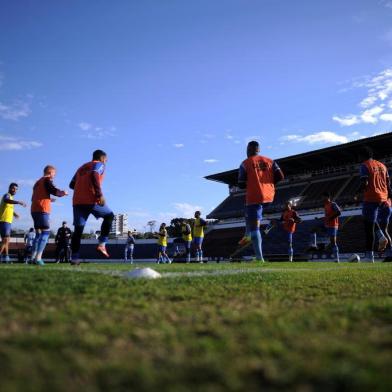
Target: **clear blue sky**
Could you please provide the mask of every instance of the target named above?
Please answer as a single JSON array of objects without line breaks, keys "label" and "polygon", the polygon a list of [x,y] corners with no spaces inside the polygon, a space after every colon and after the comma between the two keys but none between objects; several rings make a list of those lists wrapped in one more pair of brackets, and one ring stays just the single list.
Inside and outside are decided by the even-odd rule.
[{"label": "clear blue sky", "polygon": [[[162,1],[96,0],[56,2],[47,0],[0,1],[0,156],[2,171],[0,186],[3,194],[11,180],[20,182],[19,199],[30,200],[32,182],[40,177],[43,166],[50,163],[58,167],[57,186],[65,189],[76,168],[90,159],[93,149],[101,148],[107,151],[109,158],[104,190],[109,204],[115,212],[128,212],[131,226],[141,229],[148,220],[169,221],[170,217],[187,215],[198,206],[205,213],[209,212],[228,194],[226,186],[202,179],[205,175],[237,167],[245,155],[246,142],[253,137],[260,140],[263,154],[276,158],[387,131],[392,129],[392,0],[332,0],[328,1],[300,0],[188,1],[178,0]],[[53,226],[64,218],[71,222],[71,196],[60,200],[53,208]],[[31,223],[29,210],[17,209],[23,215],[14,227],[28,227]]]}]

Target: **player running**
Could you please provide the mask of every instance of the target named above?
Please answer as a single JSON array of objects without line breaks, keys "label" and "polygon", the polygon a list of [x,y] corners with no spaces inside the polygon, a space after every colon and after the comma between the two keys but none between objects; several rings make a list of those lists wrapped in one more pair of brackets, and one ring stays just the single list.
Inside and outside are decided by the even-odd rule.
[{"label": "player running", "polygon": [[201,213],[200,211],[196,211],[194,215],[195,219],[193,227],[193,242],[196,252],[196,261],[202,263],[203,263],[203,254],[202,245],[204,238],[204,228],[206,227],[207,223],[204,219],[201,218]]},{"label": "player running", "polygon": [[186,262],[190,264],[191,258],[191,251],[192,237],[191,228],[187,220],[183,218],[181,226],[182,239],[185,245],[186,251]]},{"label": "player running", "polygon": [[341,211],[340,207],[336,203],[331,200],[331,195],[329,192],[325,192],[322,194],[324,201],[324,210],[325,214],[324,219],[324,225],[328,236],[329,236],[334,258],[337,263],[340,261],[339,250],[337,243],[337,237],[339,226],[339,216],[341,215]]},{"label": "player running", "polygon": [[14,205],[20,205],[26,208],[26,204],[22,201],[18,201],[13,199],[18,189],[18,185],[15,183],[10,183],[7,193],[3,195],[0,204],[0,233],[1,237],[0,256],[1,262],[10,263],[9,252],[9,245],[11,233],[11,227],[14,217],[19,219],[19,215],[14,211]]},{"label": "player running", "polygon": [[130,263],[131,264],[133,264],[133,256],[135,244],[135,240],[133,236],[131,231],[128,231],[125,247],[124,252],[124,262],[127,262],[129,257]]},{"label": "player running", "polygon": [[37,181],[33,187],[31,210],[31,214],[34,222],[34,227],[36,231],[36,235],[33,244],[32,261],[41,266],[45,264],[41,258],[49,238],[50,232],[50,223],[51,203],[56,200],[51,198],[51,195],[61,197],[68,195],[68,193],[55,187],[53,183],[53,180],[56,174],[56,168],[48,164],[44,169],[43,176]]},{"label": "player running", "polygon": [[298,216],[297,212],[293,210],[292,204],[289,200],[286,204],[285,209],[282,214],[280,220],[283,225],[283,229],[287,232],[288,236],[288,240],[289,248],[288,247],[289,262],[293,262],[293,257],[294,253],[293,248],[293,236],[296,230],[296,225],[301,222],[301,218]]},{"label": "player running", "polygon": [[168,236],[165,222],[160,225],[158,236],[158,256],[157,263],[165,262],[171,264],[172,262],[168,256],[166,251],[167,247],[167,238]]},{"label": "player running", "polygon": [[[377,160],[373,159],[373,152],[370,148],[366,147],[360,152],[360,158],[365,160],[360,166],[360,175],[361,183],[356,196],[358,200],[358,194],[363,193],[363,199],[362,214],[364,219],[366,240],[366,246],[365,259],[370,262],[374,263],[375,230],[377,219],[382,210],[384,203],[392,198],[392,191],[388,171],[385,165]],[[380,235],[378,239],[379,243],[379,249],[385,248],[388,243],[388,239],[383,234],[381,230],[377,232]],[[388,257],[392,256],[388,253]]]},{"label": "player running", "polygon": [[93,154],[92,161],[83,164],[77,171],[71,181],[69,187],[74,190],[73,198],[74,234],[72,238],[72,257],[71,264],[76,265],[80,264],[79,255],[82,234],[88,218],[91,213],[96,219],[103,218],[101,229],[101,233],[98,239],[97,251],[108,258],[109,255],[106,249],[106,244],[114,216],[113,212],[107,205],[102,192],[101,186],[104,177],[105,167],[107,160],[107,154],[101,150],[96,150]]},{"label": "player running", "polygon": [[238,186],[242,189],[246,189],[246,212],[245,217],[256,256],[257,261],[264,262],[262,250],[262,239],[260,231],[260,223],[262,219],[263,205],[273,202],[275,193],[275,185],[284,178],[283,173],[275,161],[266,157],[258,155],[260,150],[258,141],[250,141],[247,147],[247,159],[243,161],[239,169]]}]

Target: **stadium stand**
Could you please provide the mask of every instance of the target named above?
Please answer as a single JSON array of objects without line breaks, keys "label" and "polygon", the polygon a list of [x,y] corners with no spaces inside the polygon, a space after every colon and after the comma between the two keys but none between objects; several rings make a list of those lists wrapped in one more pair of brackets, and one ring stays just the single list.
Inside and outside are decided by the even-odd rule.
[{"label": "stadium stand", "polygon": [[[321,221],[314,220],[323,216],[322,192],[329,191],[333,195],[333,199],[342,207],[344,216],[341,220],[342,227],[339,234],[338,241],[342,253],[364,252],[364,234],[361,213],[361,206],[354,200],[354,196],[359,186],[359,164],[357,154],[361,147],[368,146],[372,148],[377,159],[385,163],[390,171],[392,167],[392,132],[373,137],[297,155],[287,157],[276,160],[286,176],[285,180],[277,186],[274,202],[264,208],[264,217],[266,221],[279,218],[286,201],[293,199],[298,212],[303,218],[303,223],[299,224],[295,236],[295,253],[304,254],[309,248],[310,234]],[[238,241],[244,233],[245,227],[244,219],[238,219],[244,214],[245,196],[243,191],[239,191],[237,187],[238,169],[206,176],[206,179],[223,183],[229,186],[230,195],[206,217],[210,219],[218,219],[218,221],[208,233],[205,240],[205,255],[213,257],[228,257],[235,249]],[[265,255],[287,254],[287,247],[286,234],[280,227],[272,230],[262,241]],[[243,255],[251,255],[252,249],[247,249]],[[318,239],[322,238],[321,232]]]}]

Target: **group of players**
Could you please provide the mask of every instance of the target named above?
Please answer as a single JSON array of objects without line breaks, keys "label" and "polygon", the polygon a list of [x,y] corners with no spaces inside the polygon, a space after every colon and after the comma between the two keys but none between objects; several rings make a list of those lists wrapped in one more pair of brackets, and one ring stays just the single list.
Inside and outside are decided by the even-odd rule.
[{"label": "group of players", "polygon": [[[353,200],[358,201],[362,198],[362,213],[364,224],[366,241],[365,246],[365,261],[374,262],[374,252],[376,244],[379,251],[386,251],[385,261],[392,261],[392,244],[388,229],[389,221],[392,214],[391,202],[392,192],[388,170],[384,164],[374,159],[372,150],[367,147],[358,152],[360,179],[360,185]],[[273,202],[276,184],[284,179],[284,174],[275,161],[267,157],[259,155],[260,149],[258,142],[252,140],[247,147],[247,159],[243,161],[239,169],[238,187],[246,190],[246,205],[245,210],[246,232],[239,244],[244,246],[251,241],[258,261],[263,262],[262,241],[260,226],[262,218],[263,208],[267,203]],[[323,198],[325,215],[323,224],[331,243],[334,258],[336,262],[340,261],[338,245],[337,241],[341,211],[340,207],[331,198],[331,193],[323,193]],[[288,234],[288,248],[289,260],[293,262],[293,237],[296,228],[296,224],[301,222],[301,219],[288,202],[281,218],[283,228]]]},{"label": "group of players", "polygon": [[[386,249],[386,261],[392,261],[392,242],[387,229],[392,212],[391,206],[392,192],[388,170],[384,164],[374,159],[372,152],[368,147],[359,152],[360,166],[360,186],[355,197],[356,201],[363,195],[362,216],[363,214],[366,240],[366,250],[365,259],[374,263],[374,251],[377,239],[379,251]],[[101,186],[104,177],[107,155],[103,150],[97,150],[93,152],[92,160],[82,165],[76,172],[69,185],[73,192],[73,211],[74,231],[71,242],[72,259],[70,264],[77,265],[81,262],[79,254],[82,234],[90,214],[103,220],[97,247],[97,252],[109,258],[106,245],[114,215],[106,203]],[[264,262],[260,227],[263,215],[263,206],[274,201],[276,184],[284,179],[284,174],[276,162],[267,157],[259,155],[260,151],[259,143],[251,140],[247,147],[247,159],[242,162],[239,169],[238,186],[246,191],[246,203],[245,210],[246,232],[240,243],[242,247],[252,242],[257,261]],[[56,173],[55,166],[47,165],[43,171],[43,176],[39,178],[33,187],[31,206],[31,214],[36,234],[32,242],[32,261],[39,265],[45,265],[42,256],[50,235],[50,219],[52,196],[63,197],[68,195],[67,191],[58,189],[53,183]],[[25,207],[27,203],[13,199],[19,187],[16,183],[11,183],[7,193],[2,197],[0,205],[0,233],[2,240],[0,251],[1,261],[9,262],[8,250],[13,218],[18,216],[14,209],[15,204]],[[182,241],[185,245],[187,262],[191,261],[191,248],[193,242],[196,252],[196,261],[203,262],[203,254],[202,245],[206,223],[201,217],[200,211],[196,211],[193,229],[185,219],[181,225]],[[328,193],[323,194],[325,215],[324,222],[325,229],[330,239],[335,261],[339,262],[339,249],[337,240],[341,210]],[[288,251],[289,261],[293,261],[293,238],[297,225],[301,220],[289,201],[281,217],[283,228],[288,234]],[[158,263],[164,262],[172,263],[166,251],[168,236],[165,223],[162,223],[158,233]],[[130,256],[133,262],[133,250],[135,242],[133,236],[129,232],[125,250],[125,261]]]}]

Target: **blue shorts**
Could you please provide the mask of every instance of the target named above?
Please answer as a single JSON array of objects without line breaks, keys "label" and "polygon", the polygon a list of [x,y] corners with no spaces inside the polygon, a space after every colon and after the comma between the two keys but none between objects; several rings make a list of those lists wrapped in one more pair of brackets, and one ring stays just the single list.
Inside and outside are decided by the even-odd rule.
[{"label": "blue shorts", "polygon": [[7,222],[0,222],[0,234],[2,238],[6,237],[10,237],[11,235],[11,223]]},{"label": "blue shorts", "polygon": [[337,237],[338,229],[339,228],[333,227],[325,227],[327,235],[330,237]]},{"label": "blue shorts", "polygon": [[33,212],[31,213],[33,220],[35,229],[48,230],[50,229],[50,214],[42,212]]},{"label": "blue shorts", "polygon": [[295,233],[289,232],[286,234],[288,235],[287,239],[288,237],[288,242],[291,243],[292,243],[293,238],[293,234]]},{"label": "blue shorts", "polygon": [[77,205],[73,206],[73,212],[74,220],[73,222],[74,226],[85,226],[88,218],[91,213],[96,219],[103,218],[113,213],[111,209],[107,205],[101,206],[96,204],[94,205]]},{"label": "blue shorts", "polygon": [[392,215],[392,208],[387,205],[386,203],[383,203],[379,209],[378,218],[379,223],[383,226],[388,226],[390,219]]},{"label": "blue shorts", "polygon": [[193,241],[194,245],[194,246],[198,246],[198,247],[202,246],[202,245],[204,238],[205,237],[194,237]]},{"label": "blue shorts", "polygon": [[159,252],[164,253],[166,253],[167,246],[159,245],[158,244],[158,248]]},{"label": "blue shorts", "polygon": [[247,205],[246,208],[245,217],[250,221],[260,221],[262,220],[263,204],[250,204],[252,205]]},{"label": "blue shorts", "polygon": [[363,202],[362,209],[362,214],[365,220],[372,223],[376,223],[379,213],[381,210],[383,203],[375,202]]}]

